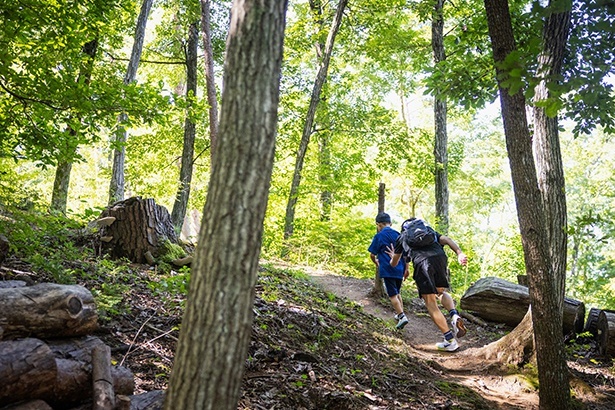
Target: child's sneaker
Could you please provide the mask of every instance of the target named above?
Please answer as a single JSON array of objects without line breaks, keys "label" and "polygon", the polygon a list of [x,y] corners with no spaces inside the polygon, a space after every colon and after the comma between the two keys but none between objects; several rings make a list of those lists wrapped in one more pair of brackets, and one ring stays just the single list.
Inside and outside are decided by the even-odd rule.
[{"label": "child's sneaker", "polygon": [[453,338],[449,342],[448,340],[444,340],[443,342],[436,343],[436,346],[438,350],[447,351],[451,352],[456,351],[459,347],[457,340]]},{"label": "child's sneaker", "polygon": [[462,319],[459,315],[454,315],[451,321],[452,326],[452,330],[455,337],[463,337],[466,333],[467,331]]},{"label": "child's sneaker", "polygon": [[404,313],[403,312],[398,315],[395,316],[395,317],[398,321],[396,328],[400,330],[404,328],[408,323],[409,321]]}]

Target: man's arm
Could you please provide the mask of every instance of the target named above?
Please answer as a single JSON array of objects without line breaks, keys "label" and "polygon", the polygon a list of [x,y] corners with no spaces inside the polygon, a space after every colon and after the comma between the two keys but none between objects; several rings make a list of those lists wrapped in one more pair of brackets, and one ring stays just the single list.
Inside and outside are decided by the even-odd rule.
[{"label": "man's arm", "polygon": [[448,245],[457,255],[459,263],[464,266],[467,264],[467,256],[464,254],[459,246],[454,240],[447,236],[443,235],[441,235],[439,241],[440,244],[444,246],[444,245]]},{"label": "man's arm", "polygon": [[370,258],[374,264],[378,267],[379,267],[379,262],[377,258],[377,255],[376,255],[372,253],[370,253]]},{"label": "man's arm", "polygon": [[395,247],[391,244],[389,245],[388,245],[386,249],[386,253],[391,257],[390,265],[395,268],[398,264],[402,254],[400,253],[395,253]]}]

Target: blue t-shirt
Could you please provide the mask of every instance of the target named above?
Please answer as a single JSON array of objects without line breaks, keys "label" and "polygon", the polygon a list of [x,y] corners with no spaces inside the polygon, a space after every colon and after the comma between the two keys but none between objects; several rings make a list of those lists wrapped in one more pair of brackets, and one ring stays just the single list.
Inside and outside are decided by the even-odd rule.
[{"label": "blue t-shirt", "polygon": [[390,258],[386,251],[387,246],[391,245],[395,246],[397,239],[400,234],[389,226],[386,226],[372,238],[372,242],[368,249],[369,253],[376,255],[379,262],[379,276],[382,278],[403,278],[405,270],[405,263],[402,258],[396,267],[392,267],[390,264]]}]

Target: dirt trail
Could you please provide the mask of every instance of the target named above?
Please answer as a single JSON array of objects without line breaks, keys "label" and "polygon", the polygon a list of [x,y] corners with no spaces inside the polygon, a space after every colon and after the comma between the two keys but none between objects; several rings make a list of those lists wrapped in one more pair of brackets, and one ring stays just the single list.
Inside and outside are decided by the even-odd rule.
[{"label": "dirt trail", "polygon": [[[403,330],[403,337],[416,351],[418,356],[426,360],[436,363],[442,367],[443,376],[469,387],[504,410],[523,409],[533,410],[538,408],[538,396],[536,391],[529,387],[523,379],[513,375],[508,376],[495,373],[487,369],[486,363],[478,363],[472,356],[472,351],[483,346],[486,342],[485,337],[481,337],[479,331],[473,332],[475,325],[467,322],[468,333],[460,341],[460,348],[456,353],[441,352],[435,349],[435,343],[441,341],[441,333],[429,317],[422,301],[416,297],[404,307],[410,323]],[[329,292],[356,302],[363,307],[364,311],[394,324],[392,307],[385,306],[368,296],[373,287],[373,281],[336,275],[329,272],[316,270],[306,270],[314,282]],[[411,280],[404,283],[402,292],[406,301],[410,295],[416,295],[414,284]]]}]

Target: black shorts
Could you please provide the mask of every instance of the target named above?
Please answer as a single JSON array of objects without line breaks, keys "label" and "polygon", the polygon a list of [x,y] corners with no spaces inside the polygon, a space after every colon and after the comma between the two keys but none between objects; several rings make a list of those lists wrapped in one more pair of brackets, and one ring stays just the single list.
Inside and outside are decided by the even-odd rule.
[{"label": "black shorts", "polygon": [[418,288],[419,296],[427,294],[438,294],[437,288],[449,288],[449,284],[447,272],[447,255],[436,255],[427,258],[417,263],[413,264],[414,270],[413,278]]}]

